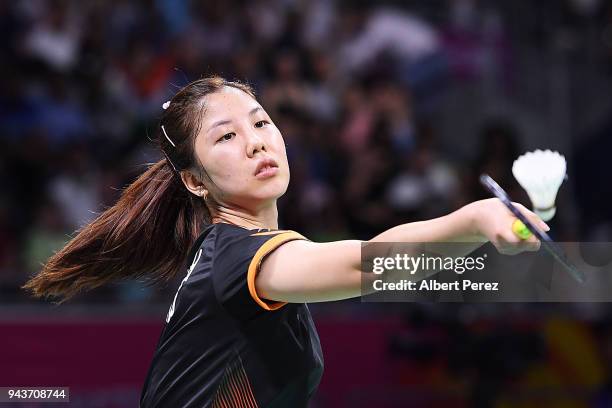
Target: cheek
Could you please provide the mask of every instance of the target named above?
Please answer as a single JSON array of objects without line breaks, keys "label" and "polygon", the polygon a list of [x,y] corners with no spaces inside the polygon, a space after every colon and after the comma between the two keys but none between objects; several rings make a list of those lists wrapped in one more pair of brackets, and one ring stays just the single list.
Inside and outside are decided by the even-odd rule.
[{"label": "cheek", "polygon": [[244,167],[244,159],[238,156],[235,149],[217,149],[214,153],[207,155],[205,163],[208,174],[217,187],[224,191],[230,191],[240,189],[240,184],[244,183],[247,179],[246,174],[246,170]]},{"label": "cheek", "polygon": [[286,162],[287,160],[286,152],[286,148],[284,140],[279,130],[277,129],[276,128],[275,133],[271,139],[272,141],[272,146],[275,153],[277,154],[278,158]]},{"label": "cheek", "polygon": [[245,170],[239,161],[229,159],[219,163],[215,170],[209,173],[213,182],[222,189],[228,191],[239,189],[241,184],[247,182],[247,176]]}]

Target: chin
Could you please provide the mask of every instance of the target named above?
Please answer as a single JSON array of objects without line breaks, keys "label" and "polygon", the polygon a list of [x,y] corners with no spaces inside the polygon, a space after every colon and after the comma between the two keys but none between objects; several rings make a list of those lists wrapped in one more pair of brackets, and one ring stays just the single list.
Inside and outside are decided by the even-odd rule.
[{"label": "chin", "polygon": [[265,188],[255,194],[255,198],[262,201],[273,200],[277,199],[284,195],[287,189],[286,185],[284,188],[279,187],[275,188]]},{"label": "chin", "polygon": [[265,185],[256,190],[252,195],[254,199],[262,201],[273,200],[277,199],[284,195],[287,190],[288,186],[288,182],[285,180],[281,180],[279,179]]}]

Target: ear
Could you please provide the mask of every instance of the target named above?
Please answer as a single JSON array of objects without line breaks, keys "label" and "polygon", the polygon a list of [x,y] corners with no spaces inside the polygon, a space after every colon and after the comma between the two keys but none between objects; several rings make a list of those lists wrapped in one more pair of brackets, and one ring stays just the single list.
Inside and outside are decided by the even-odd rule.
[{"label": "ear", "polygon": [[186,188],[192,193],[197,196],[204,198],[208,195],[208,191],[205,187],[203,183],[191,172],[187,170],[182,170],[180,173],[181,178]]}]

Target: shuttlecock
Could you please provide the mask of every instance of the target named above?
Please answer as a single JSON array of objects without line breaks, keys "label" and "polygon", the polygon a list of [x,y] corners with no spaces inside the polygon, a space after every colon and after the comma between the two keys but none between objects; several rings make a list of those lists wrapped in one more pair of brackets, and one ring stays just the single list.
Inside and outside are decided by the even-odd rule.
[{"label": "shuttlecock", "polygon": [[518,182],[526,191],[532,203],[534,211],[542,220],[547,221],[553,218],[556,211],[555,202],[558,190],[566,176],[566,161],[564,156],[555,151],[547,150],[542,151],[538,149],[532,152],[528,152],[516,159],[513,164],[512,171],[514,176]]}]

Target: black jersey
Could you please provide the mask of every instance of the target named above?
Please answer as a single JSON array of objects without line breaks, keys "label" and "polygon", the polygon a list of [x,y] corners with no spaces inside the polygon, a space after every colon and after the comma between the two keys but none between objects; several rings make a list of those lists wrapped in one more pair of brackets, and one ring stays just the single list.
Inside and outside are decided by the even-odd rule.
[{"label": "black jersey", "polygon": [[259,408],[286,407],[305,407],[318,386],[323,370],[323,359],[318,335],[306,304],[276,302],[260,298],[255,289],[254,281],[262,261],[272,251],[288,241],[305,238],[296,232],[276,230],[250,230],[230,224],[219,223],[208,226],[191,249],[188,260],[191,264],[170,307],[141,395],[140,404],[142,408],[163,407]]}]

